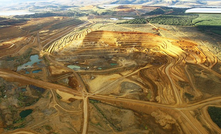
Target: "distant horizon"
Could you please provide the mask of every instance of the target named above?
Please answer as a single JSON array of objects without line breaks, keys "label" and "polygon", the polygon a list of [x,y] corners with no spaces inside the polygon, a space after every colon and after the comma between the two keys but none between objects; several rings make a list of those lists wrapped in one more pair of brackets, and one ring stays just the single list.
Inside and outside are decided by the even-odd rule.
[{"label": "distant horizon", "polygon": [[[51,2],[49,3],[53,5],[53,4],[70,5],[78,5],[76,6],[83,5],[88,5],[107,4],[138,4],[152,6],[159,6],[162,4],[164,4],[164,6],[182,6],[182,2],[184,7],[186,6],[190,7],[201,6],[221,6],[221,1],[219,0],[196,0],[192,1],[188,0],[161,0],[163,1],[157,0],[141,0],[143,1],[136,0],[132,1],[128,0],[95,0],[97,1],[91,0],[16,0],[18,1],[10,0],[0,0],[1,4],[0,7],[7,7],[11,5],[18,4],[20,3],[21,4],[33,2]],[[20,4],[19,6],[21,6]]]}]

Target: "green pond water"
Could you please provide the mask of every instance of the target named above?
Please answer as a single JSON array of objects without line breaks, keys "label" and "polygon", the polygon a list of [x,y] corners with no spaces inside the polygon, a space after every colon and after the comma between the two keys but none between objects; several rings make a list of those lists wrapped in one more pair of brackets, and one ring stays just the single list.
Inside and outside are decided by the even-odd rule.
[{"label": "green pond water", "polygon": [[33,111],[32,109],[26,109],[28,110],[21,111],[19,115],[20,115],[21,118],[24,118],[31,114]]},{"label": "green pond water", "polygon": [[38,73],[42,71],[43,70],[36,70],[32,71],[32,73]]},{"label": "green pond water", "polygon": [[76,71],[79,70],[80,70],[81,67],[80,66],[72,65],[68,65],[67,67]]},{"label": "green pond water", "polygon": [[26,88],[24,88],[20,89],[24,92],[27,91]]}]

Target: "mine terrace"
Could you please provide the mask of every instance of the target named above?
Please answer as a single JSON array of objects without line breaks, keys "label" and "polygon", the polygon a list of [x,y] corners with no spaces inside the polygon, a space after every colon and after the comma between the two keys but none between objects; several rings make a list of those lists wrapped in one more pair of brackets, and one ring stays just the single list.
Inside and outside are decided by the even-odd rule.
[{"label": "mine terrace", "polygon": [[[173,134],[184,133],[221,133],[220,127],[221,81],[220,42],[220,32],[209,26],[203,33],[203,27],[192,26],[203,22],[201,15],[186,15],[183,9],[178,10],[186,17],[187,21],[181,20],[179,15],[173,13],[179,9],[160,7],[121,5],[120,6],[106,7],[88,6],[77,8],[77,11],[83,13],[72,16],[66,16],[59,14],[55,14],[48,16],[40,16],[23,15],[24,21],[18,18],[2,18],[7,25],[2,25],[0,29],[0,112],[0,133],[9,134],[17,134],[21,133],[30,134],[44,134],[51,133],[55,134],[102,133],[158,133],[162,134],[167,133]],[[165,19],[162,23],[155,23],[160,21],[159,16]],[[109,8],[113,8],[110,13]],[[10,24],[6,22],[14,22]]]}]

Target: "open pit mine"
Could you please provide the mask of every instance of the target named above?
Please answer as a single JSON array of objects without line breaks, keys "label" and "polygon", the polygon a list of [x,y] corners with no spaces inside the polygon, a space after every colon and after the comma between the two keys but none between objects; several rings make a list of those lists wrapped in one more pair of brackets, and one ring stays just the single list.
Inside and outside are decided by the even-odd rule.
[{"label": "open pit mine", "polygon": [[[153,133],[160,134],[196,134],[221,133],[220,128],[213,119],[213,112],[219,108],[221,104],[221,64],[219,56],[206,44],[211,44],[208,38],[203,39],[191,38],[193,33],[179,32],[157,26],[150,23],[142,24],[142,27],[150,30],[143,31],[134,29],[129,26],[118,24],[114,22],[105,23],[100,20],[96,22],[95,20],[91,21],[79,22],[74,25],[57,28],[61,22],[70,19],[65,17],[51,17],[39,19],[31,19],[27,23],[0,29],[0,31],[15,30],[7,35],[1,36],[0,51],[0,93],[1,97],[0,102],[0,133],[7,134],[46,134],[50,133],[57,134],[101,134],[105,133],[130,134],[149,134]],[[178,36],[182,34],[185,34],[185,39]],[[116,30],[107,30],[111,26]],[[12,37],[7,39],[6,36]]]}]

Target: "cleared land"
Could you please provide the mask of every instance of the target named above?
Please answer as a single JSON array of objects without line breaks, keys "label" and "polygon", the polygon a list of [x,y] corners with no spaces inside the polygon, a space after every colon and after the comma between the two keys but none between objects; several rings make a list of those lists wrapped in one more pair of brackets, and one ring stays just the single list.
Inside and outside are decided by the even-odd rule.
[{"label": "cleared land", "polygon": [[[175,133],[220,133],[219,105],[221,104],[221,78],[220,45],[219,35],[213,36],[207,36],[209,29],[205,34],[192,25],[195,18],[202,22],[205,17],[192,15],[182,16],[183,9],[176,9],[155,7],[129,6],[123,6],[113,7],[113,16],[105,14],[110,9],[101,9],[97,6],[88,6],[80,9],[87,13],[95,10],[89,15],[81,18],[57,17],[35,18],[31,19],[25,23],[0,29],[1,31],[17,29],[13,32],[7,32],[1,37],[0,50],[0,108],[1,112],[0,121],[0,133],[30,133],[53,134],[74,133],[105,133],[109,134],[114,133]],[[112,17],[128,14],[139,16],[152,15],[130,21],[126,20],[123,25],[121,20],[111,20]],[[162,24],[153,23],[158,19],[167,20]],[[158,17],[159,13],[164,13],[163,17]]]}]

